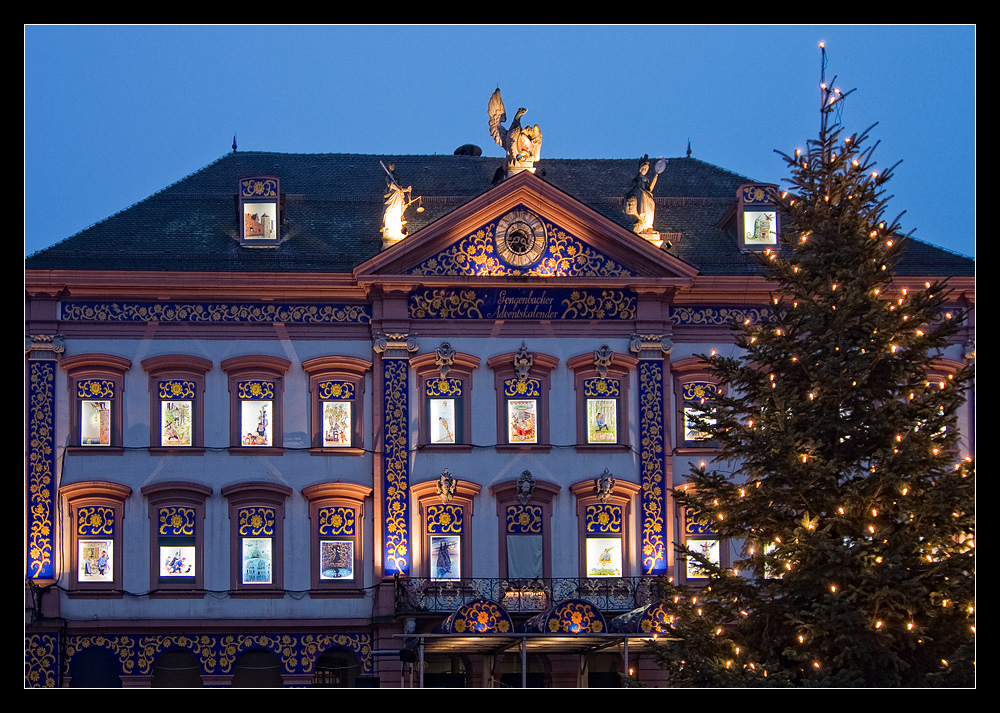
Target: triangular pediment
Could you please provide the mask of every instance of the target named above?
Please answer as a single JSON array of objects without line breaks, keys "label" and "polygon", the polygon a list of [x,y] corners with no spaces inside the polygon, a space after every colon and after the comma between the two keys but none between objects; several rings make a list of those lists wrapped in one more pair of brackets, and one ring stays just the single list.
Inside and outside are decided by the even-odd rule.
[{"label": "triangular pediment", "polygon": [[397,243],[357,268],[355,274],[359,281],[449,282],[477,278],[493,280],[544,278],[556,281],[585,279],[591,282],[626,283],[688,284],[697,270],[529,172],[522,172]]}]

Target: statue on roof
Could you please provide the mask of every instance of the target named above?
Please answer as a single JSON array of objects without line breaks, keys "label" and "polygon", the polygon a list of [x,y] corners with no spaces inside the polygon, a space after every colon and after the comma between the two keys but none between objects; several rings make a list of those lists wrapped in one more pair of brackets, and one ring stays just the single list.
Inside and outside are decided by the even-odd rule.
[{"label": "statue on roof", "polygon": [[489,100],[488,108],[490,132],[497,144],[504,148],[507,154],[506,173],[507,178],[523,171],[535,172],[534,164],[540,159],[540,150],[542,139],[542,133],[539,125],[521,127],[520,118],[528,111],[523,107],[518,109],[510,126],[506,129],[502,124],[507,119],[499,87],[497,88]]},{"label": "statue on roof", "polygon": [[[394,164],[386,165],[379,161],[387,175],[387,192],[384,196],[384,206],[382,234],[383,248],[388,247],[403,239],[408,234],[404,227],[407,222],[404,218],[405,209],[415,202],[420,202],[422,197],[412,198],[412,186],[402,188],[394,169]],[[423,207],[418,205],[417,211],[422,213]]]},{"label": "statue on roof", "polygon": [[653,229],[653,223],[655,212],[655,203],[652,193],[659,175],[665,168],[666,160],[661,158],[656,162],[653,175],[649,177],[650,167],[650,161],[647,153],[639,162],[638,172],[625,196],[623,207],[624,212],[634,218],[633,232],[639,235],[660,247],[663,243],[658,232]]}]

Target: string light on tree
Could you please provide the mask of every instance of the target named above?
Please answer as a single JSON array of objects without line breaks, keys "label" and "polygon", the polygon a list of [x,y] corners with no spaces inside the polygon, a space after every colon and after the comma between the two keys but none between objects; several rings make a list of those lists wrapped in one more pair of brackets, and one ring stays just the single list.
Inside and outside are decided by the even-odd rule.
[{"label": "string light on tree", "polygon": [[[719,443],[729,472],[701,463],[690,473],[691,488],[673,491],[688,511],[712,514],[715,533],[734,553],[731,563],[698,560],[710,576],[698,602],[676,582],[675,641],[665,645],[664,661],[675,685],[717,686],[786,685],[879,686],[969,685],[974,679],[975,470],[973,460],[953,455],[961,448],[955,421],[972,373],[971,366],[932,379],[935,356],[954,345],[965,318],[945,286],[924,279],[900,285],[892,270],[909,241],[898,219],[889,221],[887,187],[895,168],[876,165],[868,130],[847,134],[838,123],[852,91],[841,91],[825,77],[826,49],[821,51],[819,136],[784,158],[789,171],[788,184],[776,193],[785,245],[759,254],[762,272],[776,287],[770,295],[770,323],[745,321],[733,356],[703,355],[714,379],[730,387],[695,415],[696,425]],[[768,665],[725,665],[736,648],[744,660]]]}]

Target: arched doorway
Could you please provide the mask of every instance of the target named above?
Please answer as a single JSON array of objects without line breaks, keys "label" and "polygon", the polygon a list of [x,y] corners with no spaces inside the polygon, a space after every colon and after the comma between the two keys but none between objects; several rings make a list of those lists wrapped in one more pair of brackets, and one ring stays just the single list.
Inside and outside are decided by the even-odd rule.
[{"label": "arched doorway", "polygon": [[157,688],[194,688],[203,687],[203,682],[201,676],[201,668],[197,658],[194,654],[186,650],[172,650],[162,653],[157,659],[153,668],[151,686]]},{"label": "arched doorway", "polygon": [[234,663],[232,684],[233,688],[245,687],[262,688],[274,687],[279,688],[283,686],[280,663],[273,653],[266,650],[258,649],[245,652]]},{"label": "arched doorway", "polygon": [[314,687],[354,688],[357,677],[361,671],[361,663],[353,653],[344,650],[332,649],[325,652],[316,662],[312,684]]}]

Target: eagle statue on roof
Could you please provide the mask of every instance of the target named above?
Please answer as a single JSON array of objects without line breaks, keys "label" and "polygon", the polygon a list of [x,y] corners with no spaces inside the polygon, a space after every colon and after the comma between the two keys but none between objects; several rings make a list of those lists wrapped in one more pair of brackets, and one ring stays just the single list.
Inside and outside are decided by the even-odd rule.
[{"label": "eagle statue on roof", "polygon": [[497,88],[489,100],[488,108],[490,132],[496,143],[503,147],[507,155],[506,170],[506,178],[525,170],[533,173],[535,169],[534,165],[540,158],[540,150],[542,139],[542,133],[539,125],[521,127],[520,118],[528,111],[523,107],[518,109],[509,127],[505,128],[502,123],[507,119],[499,87]]}]

